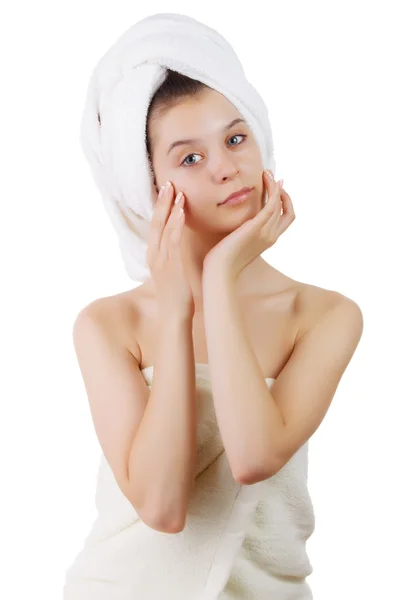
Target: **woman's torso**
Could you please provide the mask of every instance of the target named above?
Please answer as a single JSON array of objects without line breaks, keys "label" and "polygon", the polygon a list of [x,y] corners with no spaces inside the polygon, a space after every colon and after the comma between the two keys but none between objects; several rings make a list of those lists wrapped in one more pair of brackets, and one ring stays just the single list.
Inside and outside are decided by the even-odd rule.
[{"label": "woman's torso", "polygon": [[[265,595],[283,598],[312,597],[305,578],[313,571],[304,545],[314,530],[314,513],[307,487],[307,446],[302,447],[276,476],[251,486],[240,485],[233,480],[214,413],[210,384],[199,377],[196,392],[198,410],[198,454],[195,486],[188,511],[186,528],[176,536],[157,534],[142,523],[132,506],[121,492],[105,459],[100,462],[96,493],[96,506],[98,514],[82,549],[67,572],[64,600],[92,597],[111,598],[110,589],[119,597],[129,598],[138,593],[144,598],[152,598],[173,593],[175,598],[194,597],[195,592],[209,598],[231,599],[240,597],[252,600]],[[336,293],[293,281],[278,273],[273,283],[270,278],[264,288],[243,302],[246,329],[266,379],[277,377],[290,356],[295,343],[328,304],[338,298]],[[135,356],[141,368],[152,366],[156,343],[157,305],[148,285],[144,284],[136,288],[105,299],[107,319],[120,340]],[[193,337],[196,363],[208,364],[202,316],[196,313],[193,322]],[[146,383],[151,384],[152,373],[146,372]]]},{"label": "woman's torso", "polygon": [[[327,308],[334,304],[341,295],[337,292],[291,279],[275,269],[269,267],[268,278],[258,286],[256,291],[250,295],[239,299],[247,335],[265,378],[277,378],[293,351],[295,344]],[[146,282],[137,287],[115,295],[101,299],[107,306],[104,315],[123,346],[127,348],[136,359],[141,369],[154,365],[157,340],[157,301],[154,295],[152,286]],[[200,310],[194,314],[192,327],[195,363],[208,364],[208,360],[204,324],[204,316]]]}]

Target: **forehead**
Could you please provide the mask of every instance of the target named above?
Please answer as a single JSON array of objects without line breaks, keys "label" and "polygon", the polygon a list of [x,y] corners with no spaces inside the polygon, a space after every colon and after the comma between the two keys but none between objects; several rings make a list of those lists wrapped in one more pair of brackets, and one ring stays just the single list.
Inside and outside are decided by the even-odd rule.
[{"label": "forehead", "polygon": [[157,119],[154,125],[154,141],[165,149],[178,141],[187,140],[187,143],[203,140],[218,135],[224,134],[228,131],[227,126],[235,121],[242,126],[246,125],[244,118],[234,105],[221,94],[213,90],[206,90],[193,97],[183,99],[170,108]]},{"label": "forehead", "polygon": [[197,120],[208,121],[211,119],[215,120],[220,119],[222,123],[226,123],[236,117],[242,117],[237,109],[226,97],[215,90],[206,89],[191,97],[183,98],[168,110],[164,114],[162,119],[165,125],[179,127],[191,125],[194,127]]}]

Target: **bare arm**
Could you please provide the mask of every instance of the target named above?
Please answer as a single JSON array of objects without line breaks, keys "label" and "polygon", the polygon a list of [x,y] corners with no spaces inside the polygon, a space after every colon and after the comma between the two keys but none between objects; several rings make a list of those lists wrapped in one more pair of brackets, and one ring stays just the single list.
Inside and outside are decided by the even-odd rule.
[{"label": "bare arm", "polygon": [[159,332],[151,392],[146,410],[133,443],[129,459],[129,476],[132,486],[132,493],[138,505],[147,506],[147,513],[163,527],[167,527],[173,531],[183,529],[185,522],[190,493],[193,489],[197,450],[197,416],[195,400],[195,370],[191,319],[182,318],[176,314],[171,314],[160,320]]},{"label": "bare arm", "polygon": [[243,312],[239,303],[234,282],[226,270],[213,267],[205,270],[203,277],[204,311],[204,321],[209,353],[210,377],[216,415],[224,446],[234,479],[241,483],[250,483],[255,476],[262,455],[270,465],[273,461],[268,451],[271,430],[280,427],[282,418],[275,404],[245,330]]},{"label": "bare arm", "polygon": [[238,482],[250,485],[274,476],[310,438],[319,426],[329,407],[341,378],[356,348],[362,334],[363,322],[361,310],[354,301],[336,292],[329,295],[329,303],[325,301],[318,311],[314,307],[314,323],[296,343],[292,354],[274,383],[272,391],[265,382],[263,374],[245,331],[243,315],[232,279],[225,269],[207,270],[203,278],[205,327],[209,352],[210,376],[216,414],[221,435],[233,475]]},{"label": "bare arm", "polygon": [[76,353],[87,393],[94,426],[99,442],[121,490],[146,524],[156,530],[173,533],[181,530],[184,526],[189,496],[194,484],[197,447],[197,435],[195,395],[195,371],[191,319],[181,318],[176,314],[170,314],[160,322],[152,386],[150,391],[139,368],[139,358],[134,356],[122,345],[105,314],[104,302],[100,299],[85,307],[79,314],[75,322],[73,334]]}]

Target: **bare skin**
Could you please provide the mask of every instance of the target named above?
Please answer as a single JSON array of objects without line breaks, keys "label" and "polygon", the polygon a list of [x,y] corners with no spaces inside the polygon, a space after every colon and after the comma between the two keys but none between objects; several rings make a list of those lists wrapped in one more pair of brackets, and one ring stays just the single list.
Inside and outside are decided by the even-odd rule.
[{"label": "bare skin", "polygon": [[[194,300],[193,335],[195,362],[208,364],[203,313],[202,282],[203,262],[208,252],[223,238],[261,210],[264,204],[264,195],[262,177],[263,163],[259,148],[252,131],[246,123],[237,123],[226,129],[227,124],[241,116],[237,109],[221,94],[213,90],[205,90],[196,97],[184,99],[154,120],[150,121],[149,134],[153,144],[153,162],[156,179],[155,194],[168,179],[173,185],[173,199],[180,190],[184,193],[185,224],[182,231],[181,255]],[[276,378],[290,357],[296,342],[327,307],[341,299],[341,294],[297,281],[281,273],[260,256],[245,267],[237,279],[236,288],[243,311],[247,334],[265,377]],[[107,303],[105,314],[124,347],[130,351],[142,369],[154,365],[157,325],[157,302],[154,282],[151,278],[137,288],[103,299]],[[219,205],[227,195],[246,186],[254,188],[247,202],[240,207],[228,208]],[[192,142],[179,145],[170,150],[171,143],[188,137],[197,139]],[[179,287],[179,282],[171,282],[172,289]],[[200,160],[187,162],[195,157]]]},{"label": "bare skin", "polygon": [[[293,280],[266,263],[266,268],[269,278],[267,283],[255,285],[253,291],[243,298],[242,304],[247,334],[265,377],[277,378],[292,353],[296,342],[312,325],[325,310],[337,302],[342,295],[337,292]],[[141,369],[154,365],[157,324],[157,305],[152,290],[152,282],[149,280],[136,288],[102,299],[108,305],[105,314],[122,346],[128,349],[138,362]],[[193,337],[195,362],[208,364],[207,350],[202,311],[196,311],[193,318]]]},{"label": "bare skin", "polygon": [[[74,325],[74,342],[99,442],[121,490],[144,521],[155,530],[178,533],[184,527],[189,499],[195,480],[196,450],[196,409],[193,398],[196,383],[192,360],[198,365],[220,360],[215,347],[207,346],[206,332],[211,343],[219,343],[219,352],[239,351],[229,390],[232,412],[241,399],[256,392],[262,427],[268,424],[272,449],[277,459],[256,466],[257,459],[241,461],[236,448],[237,432],[229,439],[229,426],[236,426],[228,411],[219,418],[224,429],[233,475],[239,481],[253,482],[266,478],[304,439],[304,430],[291,428],[289,439],[277,434],[283,432],[283,420],[277,416],[278,396],[286,414],[302,399],[290,368],[285,382],[285,369],[298,342],[325,312],[344,298],[339,293],[296,281],[280,272],[265,261],[258,244],[247,262],[235,265],[220,250],[230,244],[224,239],[247,221],[257,216],[266,204],[265,183],[271,193],[258,146],[250,128],[224,96],[213,91],[177,103],[156,115],[149,128],[154,172],[154,213],[149,236],[147,261],[151,278],[134,289],[99,299],[80,312]],[[277,392],[276,407],[258,379],[252,387],[237,389],[251,371],[247,348],[222,346],[214,328],[221,324],[221,313],[212,312],[221,300],[229,308],[223,284],[236,299],[225,332],[235,345],[248,341],[265,379],[274,377]],[[297,362],[297,373],[303,393],[303,415],[317,399],[321,406],[313,422],[320,419],[333,383],[321,381],[312,388],[308,371],[299,374]],[[246,200],[238,205],[223,205],[224,198],[244,187],[251,188]],[[258,448],[252,443],[249,425],[256,425],[253,419],[243,428],[248,436],[245,445],[254,447],[251,456],[273,456],[267,448]],[[141,372],[155,363],[159,365],[152,390],[148,389]],[[329,364],[330,339],[317,339],[316,352],[325,351],[325,365]],[[220,379],[214,402],[223,401],[226,382]],[[295,356],[307,368],[304,345]],[[225,369],[222,377],[230,378],[225,364],[219,362]],[[181,190],[183,198],[175,204],[174,200]],[[334,334],[332,324],[325,337]],[[167,182],[165,193],[157,192]],[[349,323],[349,313],[346,309],[346,328]],[[290,214],[282,199],[283,210]],[[253,439],[261,439],[261,430]],[[188,163],[190,157],[201,159]],[[210,289],[216,291],[210,299]]]}]

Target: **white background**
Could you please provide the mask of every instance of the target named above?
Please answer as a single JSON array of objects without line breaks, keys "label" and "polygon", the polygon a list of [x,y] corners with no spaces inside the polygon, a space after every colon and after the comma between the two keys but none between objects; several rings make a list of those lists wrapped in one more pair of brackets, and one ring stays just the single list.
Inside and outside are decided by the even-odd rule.
[{"label": "white background", "polygon": [[96,298],[114,294],[137,286],[125,273],[115,234],[78,143],[79,125],[89,77],[97,61],[126,29],[142,18],[159,11],[188,14],[218,30],[233,45],[252,84],[260,91],[268,107],[274,139],[277,171],[293,201],[297,219],[265,256],[269,263],[295,279],[337,291],[357,301],[364,315],[364,335],[342,380],[325,420],[310,441],[309,485],[316,516],[316,530],[306,546],[315,572],[308,579],[316,600],[395,598],[398,594],[399,536],[399,366],[398,220],[399,212],[399,19],[395,14],[396,2],[241,2],[153,2],[136,2],[16,2],[1,19],[1,204],[2,353],[1,484],[2,597],[8,600],[37,597],[43,600],[61,598],[64,572],[77,554],[95,517],[94,490],[100,452],[72,342],[72,325],[79,310]]}]

